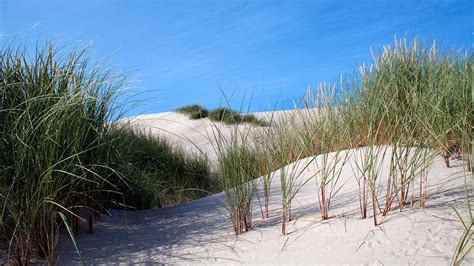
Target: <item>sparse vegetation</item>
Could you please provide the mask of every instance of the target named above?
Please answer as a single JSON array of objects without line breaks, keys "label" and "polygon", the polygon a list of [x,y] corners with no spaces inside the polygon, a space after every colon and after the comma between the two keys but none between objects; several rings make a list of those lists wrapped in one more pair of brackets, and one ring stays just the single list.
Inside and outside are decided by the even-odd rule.
[{"label": "sparse vegetation", "polygon": [[[469,74],[472,64],[471,55],[448,51],[439,52],[434,45],[427,49],[415,39],[411,42],[405,39],[395,41],[395,47],[386,46],[374,59],[374,65],[362,66],[351,83],[342,82],[340,87],[324,84],[320,85],[316,100],[309,91],[303,110],[297,109],[287,118],[274,122],[268,130],[257,132],[253,138],[259,141],[258,149],[262,151],[271,150],[263,159],[257,160],[263,164],[272,163],[273,167],[265,166],[269,173],[281,168],[280,172],[283,199],[282,234],[286,232],[284,225],[291,217],[291,201],[292,195],[287,188],[298,187],[294,182],[306,182],[290,176],[282,167],[309,156],[322,156],[319,160],[315,160],[316,170],[321,176],[319,184],[320,210],[322,219],[328,218],[329,203],[332,196],[331,192],[337,192],[338,168],[329,160],[328,153],[335,152],[341,155],[334,159],[344,165],[347,158],[342,151],[346,149],[356,149],[356,156],[352,160],[352,166],[360,188],[360,210],[362,218],[366,218],[369,199],[372,203],[372,215],[375,226],[379,223],[376,217],[380,212],[385,216],[392,208],[392,204],[397,198],[400,210],[408,206],[413,207],[417,201],[420,208],[426,207],[426,185],[428,181],[428,168],[437,154],[444,156],[448,168],[451,157],[457,153],[459,158],[463,157],[468,169],[470,162],[470,146],[466,144],[471,142],[472,117],[473,113],[469,103],[471,83]],[[391,156],[391,170],[387,181],[385,205],[382,212],[378,208],[381,162]],[[229,119],[236,120],[234,112],[229,112]],[[339,91],[338,98],[335,97],[335,91]],[[328,184],[330,189],[326,191]]]},{"label": "sparse vegetation", "polygon": [[240,122],[245,123],[250,123],[259,126],[265,126],[269,125],[263,120],[256,117],[255,115],[251,114],[243,114],[245,115],[240,115]]}]

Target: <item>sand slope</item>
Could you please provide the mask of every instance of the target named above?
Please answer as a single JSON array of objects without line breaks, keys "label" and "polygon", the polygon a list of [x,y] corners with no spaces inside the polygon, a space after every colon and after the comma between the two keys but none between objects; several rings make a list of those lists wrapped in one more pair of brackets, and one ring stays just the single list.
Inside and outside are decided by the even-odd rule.
[{"label": "sand slope", "polygon": [[[209,156],[211,161],[216,161],[216,142],[222,139],[230,139],[234,132],[238,131],[239,135],[249,135],[249,131],[257,130],[260,128],[247,123],[244,123],[236,127],[232,125],[226,125],[222,123],[215,123],[207,118],[202,119],[190,120],[185,115],[174,112],[167,112],[163,113],[137,116],[126,120],[133,126],[142,129],[155,135],[160,136],[165,138],[175,145],[179,145],[187,151],[193,153],[201,153]],[[260,113],[260,117],[265,116],[265,113]]]},{"label": "sand slope", "polygon": [[[445,265],[449,263],[461,232],[462,227],[451,206],[465,211],[464,194],[464,177],[458,161],[452,168],[446,168],[441,158],[437,158],[429,171],[427,209],[414,208],[400,212],[396,209],[383,219],[380,226],[375,227],[371,218],[363,220],[359,219],[357,194],[357,184],[349,163],[344,166],[340,183],[345,185],[332,201],[329,221],[320,221],[314,161],[299,179],[304,181],[309,179],[294,199],[292,213],[295,219],[288,224],[289,235],[280,236],[280,209],[279,175],[277,170],[272,187],[270,219],[262,219],[257,200],[254,205],[254,229],[238,237],[234,235],[225,205],[225,196],[221,193],[169,208],[135,211],[111,210],[111,217],[102,217],[92,235],[81,233],[78,237],[79,246],[87,263],[166,263],[179,264],[202,263],[206,264],[261,263],[272,264],[276,263],[367,264],[398,264]],[[58,264],[80,263],[70,240],[63,234],[58,253]],[[382,177],[387,175],[389,157],[383,163]],[[313,158],[307,158],[297,163],[300,167]],[[474,263],[472,254],[467,259],[466,264]],[[190,122],[183,125],[193,127]],[[201,145],[206,146],[204,138]]]}]

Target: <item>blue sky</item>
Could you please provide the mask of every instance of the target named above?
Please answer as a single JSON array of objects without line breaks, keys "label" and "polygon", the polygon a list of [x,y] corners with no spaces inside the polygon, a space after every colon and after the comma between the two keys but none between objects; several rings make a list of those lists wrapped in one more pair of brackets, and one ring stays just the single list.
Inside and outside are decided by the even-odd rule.
[{"label": "blue sky", "polygon": [[301,0],[285,1],[153,1],[149,0],[127,1],[104,0],[100,1],[40,1],[0,0],[0,42],[13,39],[30,43],[45,38],[74,47],[83,47],[93,41],[92,56],[101,58],[113,52],[109,62],[117,71],[132,71],[130,93],[121,100],[139,104],[127,114],[153,113],[172,110],[184,104],[197,103],[212,108],[222,104],[222,91],[230,100],[230,105],[239,110],[241,103],[250,104],[250,111],[261,111],[271,109],[280,101],[279,109],[287,107],[292,100],[300,98],[308,87],[314,87],[321,81],[337,81],[341,73],[351,73],[357,65],[371,60],[369,48],[379,49],[382,45],[392,43],[394,36],[416,36],[431,43],[434,38],[442,47],[471,48],[472,44],[473,9],[471,1],[305,1]]}]

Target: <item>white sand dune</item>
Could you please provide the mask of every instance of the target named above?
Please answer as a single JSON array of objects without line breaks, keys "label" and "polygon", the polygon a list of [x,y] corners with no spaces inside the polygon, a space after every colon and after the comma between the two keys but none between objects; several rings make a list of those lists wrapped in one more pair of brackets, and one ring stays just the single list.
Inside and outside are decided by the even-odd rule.
[{"label": "white sand dune", "polygon": [[[133,126],[142,129],[155,135],[163,137],[170,141],[172,144],[180,146],[189,152],[196,153],[200,153],[208,155],[211,161],[215,161],[216,158],[215,145],[220,133],[222,138],[229,139],[233,133],[233,131],[237,129],[241,135],[248,135],[249,130],[254,130],[259,128],[247,123],[242,124],[237,127],[227,125],[220,123],[214,123],[208,118],[192,120],[188,119],[185,115],[174,112],[167,112],[163,113],[137,116],[127,120]],[[264,117],[264,114],[259,115]]]},{"label": "white sand dune", "polygon": [[[110,210],[111,217],[102,217],[93,234],[80,233],[77,238],[82,255],[87,263],[160,263],[183,264],[203,263],[232,264],[236,263],[269,264],[279,263],[292,264],[398,264],[445,265],[449,263],[463,228],[451,207],[457,207],[465,215],[464,177],[460,163],[456,161],[451,168],[446,168],[441,158],[436,158],[429,171],[427,204],[425,209],[409,208],[401,212],[396,208],[385,217],[377,216],[382,223],[375,228],[371,215],[365,220],[359,219],[357,183],[349,163],[343,167],[340,183],[345,185],[332,200],[329,220],[320,221],[314,163],[301,175],[299,180],[308,180],[294,199],[292,214],[294,218],[287,226],[289,235],[280,236],[281,193],[279,187],[279,175],[277,170],[271,188],[270,218],[262,220],[258,200],[254,204],[254,229],[239,236],[234,235],[225,205],[225,198],[222,193],[168,208],[134,211]],[[141,126],[146,126],[143,121],[156,128],[165,128],[171,139],[191,149],[198,148],[211,152],[210,144],[204,132],[211,122],[199,120],[191,121],[180,115],[172,113],[165,113],[140,117]],[[67,235],[63,235],[57,251],[59,264],[79,263],[80,259]],[[390,158],[385,158],[382,169],[382,181],[387,174]],[[474,263],[474,259],[472,255],[466,259],[466,265]],[[302,165],[313,158],[307,158],[295,163]],[[186,138],[197,144],[187,144]],[[350,156],[356,151],[350,150]],[[379,200],[384,201],[382,195]]]}]

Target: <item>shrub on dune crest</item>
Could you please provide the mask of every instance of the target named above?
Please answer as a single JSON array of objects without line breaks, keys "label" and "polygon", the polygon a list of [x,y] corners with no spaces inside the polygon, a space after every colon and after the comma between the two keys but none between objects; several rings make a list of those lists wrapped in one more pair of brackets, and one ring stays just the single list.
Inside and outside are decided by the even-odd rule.
[{"label": "shrub on dune crest", "polygon": [[199,105],[195,104],[191,105],[188,105],[181,107],[175,110],[179,113],[185,114],[186,115],[192,119],[199,119],[208,117],[209,113],[209,111],[205,108]]},{"label": "shrub on dune crest", "polygon": [[241,113],[226,107],[220,107],[215,109],[214,109],[209,113],[209,117],[211,121],[218,122],[222,122],[228,125],[233,124],[244,123],[248,123],[253,124],[257,126],[265,126],[268,124],[263,120],[258,118],[252,114],[241,114]]},{"label": "shrub on dune crest", "polygon": [[213,109],[209,114],[209,118],[213,121],[218,122],[222,122],[226,124],[234,124],[239,122],[240,120],[240,113],[229,108],[219,107],[220,108]]},{"label": "shrub on dune crest", "polygon": [[250,123],[259,126],[266,126],[268,125],[266,121],[263,120],[256,117],[255,115],[251,114],[245,114],[240,116],[240,122],[245,123]]}]

